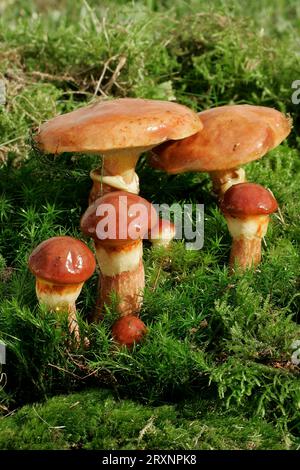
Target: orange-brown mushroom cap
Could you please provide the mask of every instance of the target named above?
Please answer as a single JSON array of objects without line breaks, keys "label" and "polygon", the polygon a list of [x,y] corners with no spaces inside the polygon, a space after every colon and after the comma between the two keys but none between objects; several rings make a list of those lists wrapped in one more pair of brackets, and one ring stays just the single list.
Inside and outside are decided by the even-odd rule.
[{"label": "orange-brown mushroom cap", "polygon": [[152,241],[156,239],[160,240],[165,238],[171,240],[175,237],[176,233],[176,227],[174,223],[168,220],[160,218],[158,222],[151,232],[151,239]]},{"label": "orange-brown mushroom cap", "polygon": [[127,315],[122,317],[113,324],[112,331],[113,338],[122,345],[129,347],[133,346],[134,343],[139,343],[147,332],[147,328],[145,324],[137,317],[133,315]]},{"label": "orange-brown mushroom cap", "polygon": [[150,160],[151,165],[155,168],[161,169],[169,173],[179,173],[189,171],[201,171],[209,172],[226,170],[238,167],[249,162],[260,158],[283,141],[291,131],[291,120],[282,113],[272,108],[249,105],[230,105],[214,108],[198,113],[203,125],[203,130],[189,137],[179,141],[164,143],[152,150],[153,154]]},{"label": "orange-brown mushroom cap", "polygon": [[37,146],[46,153],[58,154],[64,152],[95,152],[99,153],[112,150],[135,148],[148,148],[170,139],[181,139],[197,132],[203,127],[197,113],[184,106],[173,102],[128,98],[123,98],[109,101],[102,101],[56,117],[42,124],[35,139]]},{"label": "orange-brown mushroom cap", "polygon": [[36,247],[30,256],[28,264],[30,271],[37,277],[56,284],[75,284],[85,282],[94,272],[96,265],[94,256],[90,249],[81,241],[68,236],[54,237],[44,241]]},{"label": "orange-brown mushroom cap", "polygon": [[[156,225],[158,217],[155,209],[150,202],[137,195],[123,191],[113,191],[95,200],[89,207],[81,218],[81,229],[83,233],[97,241],[101,240],[101,245],[121,245],[133,241],[143,239],[148,231]],[[115,229],[109,232],[109,226],[100,223],[109,216],[109,223],[114,224]]]},{"label": "orange-brown mushroom cap", "polygon": [[267,215],[277,211],[278,205],[276,200],[270,191],[258,184],[250,183],[240,183],[230,187],[225,193],[221,205],[221,210],[232,217],[243,218],[250,216],[263,215]]}]

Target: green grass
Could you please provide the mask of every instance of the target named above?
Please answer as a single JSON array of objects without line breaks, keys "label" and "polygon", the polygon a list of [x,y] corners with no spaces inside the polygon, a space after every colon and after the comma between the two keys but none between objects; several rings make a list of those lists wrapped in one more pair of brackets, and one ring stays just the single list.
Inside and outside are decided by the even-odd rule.
[{"label": "green grass", "polygon": [[[6,80],[7,102],[0,110],[0,337],[7,345],[7,362],[0,376],[0,394],[3,417],[0,422],[0,448],[13,448],[178,448],[178,434],[182,448],[293,448],[300,445],[300,398],[299,369],[291,363],[292,343],[300,338],[299,311],[300,174],[299,169],[299,107],[291,103],[291,83],[299,78],[299,30],[300,12],[298,2],[264,0],[258,9],[253,2],[222,2],[182,1],[98,2],[12,1],[6,9],[0,2],[0,77]],[[97,275],[86,284],[78,302],[82,329],[91,339],[90,350],[70,351],[66,340],[67,322],[64,318],[58,327],[56,318],[37,305],[33,278],[27,268],[27,259],[32,249],[45,238],[64,233],[81,238],[79,220],[86,207],[90,185],[89,170],[99,162],[96,157],[64,155],[55,158],[38,154],[31,146],[31,133],[45,119],[91,102],[98,95],[176,99],[198,110],[230,102],[259,104],[275,107],[291,114],[294,120],[294,129],[287,142],[260,161],[247,166],[248,178],[272,189],[280,205],[282,218],[273,217],[263,252],[263,263],[256,272],[230,276],[226,266],[230,248],[230,238],[224,221],[211,194],[211,184],[206,174],[167,175],[150,169],[144,156],[137,167],[141,182],[141,195],[154,202],[205,203],[205,244],[201,251],[186,251],[183,242],[174,243],[169,253],[145,247],[147,289],[141,315],[150,330],[145,342],[130,352],[114,346],[109,332],[116,313],[109,310],[102,325],[91,325],[86,320],[94,305]],[[113,73],[121,63],[122,67],[116,82]],[[87,387],[112,389],[86,392]],[[99,79],[105,66],[106,71],[99,86]],[[44,400],[44,405],[31,405]]]}]

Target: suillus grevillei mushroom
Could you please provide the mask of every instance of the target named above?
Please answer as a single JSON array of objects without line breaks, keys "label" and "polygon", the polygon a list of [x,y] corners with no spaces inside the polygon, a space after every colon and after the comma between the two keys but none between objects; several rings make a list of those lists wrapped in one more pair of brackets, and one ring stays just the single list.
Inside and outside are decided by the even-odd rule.
[{"label": "suillus grevillei mushroom", "polygon": [[206,110],[198,114],[203,124],[203,130],[187,138],[174,142],[166,142],[153,149],[150,163],[152,167],[174,174],[191,171],[202,172],[208,172],[212,178],[214,190],[217,195],[222,196],[231,185],[245,182],[245,172],[241,165],[259,159],[272,149],[278,146],[288,135],[291,129],[291,119],[275,109],[260,106],[248,105],[227,105]]},{"label": "suillus grevillei mushroom", "polygon": [[80,293],[84,283],[94,272],[96,265],[94,256],[90,249],[81,241],[68,236],[57,236],[44,241],[37,246],[30,255],[28,265],[30,270],[36,278],[36,294],[40,303],[45,305],[49,310],[59,312],[68,312],[69,331],[78,343],[80,339],[79,330],[76,315],[76,307],[75,303]]},{"label": "suillus grevillei mushroom", "polygon": [[276,200],[270,191],[260,185],[252,183],[240,183],[231,187],[225,193],[220,206],[227,222],[228,228],[232,238],[232,244],[230,256],[230,266],[233,271],[236,267],[242,270],[257,266],[261,260],[261,240],[266,235],[269,221],[269,215],[277,211],[278,205]]},{"label": "suillus grevillei mushroom", "polygon": [[146,326],[142,320],[136,316],[132,315],[127,315],[119,319],[113,324],[112,331],[112,335],[115,341],[121,345],[131,348],[135,343],[139,343],[143,338],[147,332]]},{"label": "suillus grevillei mushroom", "polygon": [[160,218],[158,222],[151,232],[150,235],[150,240],[153,246],[158,246],[167,248],[176,235],[176,227],[174,223],[166,219]]},{"label": "suillus grevillei mushroom", "polygon": [[126,98],[107,101],[101,101],[96,103],[56,117],[41,125],[35,139],[35,143],[40,150],[46,153],[59,154],[65,152],[75,152],[99,154],[104,159],[102,168],[92,170],[90,174],[93,181],[93,187],[90,194],[90,203],[100,196],[112,190],[122,190],[137,194],[139,190],[139,180],[134,168],[142,152],[149,150],[155,146],[170,139],[175,140],[187,137],[202,129],[201,121],[196,113],[185,106],[175,103],[166,101]]},{"label": "suillus grevillei mushroom", "polygon": [[103,306],[111,304],[112,293],[116,293],[118,300],[117,310],[121,316],[138,313],[142,304],[145,282],[144,268],[142,259],[143,251],[143,239],[146,235],[157,223],[157,214],[152,204],[147,201],[140,196],[122,191],[115,191],[106,194],[92,203],[81,218],[81,229],[84,234],[94,239],[96,255],[100,269],[100,288],[95,316],[95,321],[103,316]]}]

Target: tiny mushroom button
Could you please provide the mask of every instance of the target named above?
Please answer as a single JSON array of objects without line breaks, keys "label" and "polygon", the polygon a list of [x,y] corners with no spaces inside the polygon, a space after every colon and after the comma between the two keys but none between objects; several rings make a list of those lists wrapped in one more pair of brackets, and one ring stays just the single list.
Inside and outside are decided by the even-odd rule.
[{"label": "tiny mushroom button", "polygon": [[35,138],[36,145],[46,153],[79,152],[99,154],[103,157],[103,169],[94,169],[90,174],[93,181],[93,187],[90,194],[90,203],[103,194],[115,190],[122,190],[138,194],[139,190],[139,180],[134,168],[142,152],[149,150],[155,146],[170,139],[175,140],[184,138],[194,134],[202,129],[201,121],[196,113],[185,106],[175,103],[166,101],[126,98],[99,102],[56,117],[41,125],[38,133]]},{"label": "tiny mushroom button", "polygon": [[266,107],[249,105],[228,105],[210,109],[199,113],[199,117],[203,125],[203,130],[180,141],[164,143],[153,149],[150,162],[153,167],[173,174],[191,171],[208,172],[212,179],[215,192],[221,197],[231,185],[245,182],[245,172],[240,166],[252,161],[259,159],[272,149],[278,146],[288,135],[291,129],[291,120],[282,113],[274,109]]},{"label": "tiny mushroom button", "polygon": [[112,330],[112,334],[115,341],[121,345],[131,348],[135,343],[139,343],[143,338],[147,332],[147,329],[145,325],[142,320],[135,316],[131,315],[128,315],[117,320],[113,325]]},{"label": "tiny mushroom button", "polygon": [[50,310],[59,312],[64,311],[68,312],[69,328],[71,335],[72,333],[78,343],[80,339],[78,325],[76,317],[76,308],[75,303],[81,291],[83,284],[94,272],[96,265],[94,255],[86,245],[81,241],[68,236],[57,236],[44,241],[36,247],[30,256],[28,264],[30,270],[36,278],[36,292],[39,302],[45,305]]},{"label": "tiny mushroom button", "polygon": [[276,200],[270,191],[257,184],[251,183],[240,183],[227,190],[221,203],[221,209],[226,219],[229,231],[233,239],[232,244],[230,258],[230,266],[233,271],[236,266],[243,270],[248,268],[257,266],[261,260],[261,240],[266,235],[269,221],[269,215],[277,211],[278,205]]},{"label": "tiny mushroom button", "polygon": [[138,313],[142,304],[145,282],[144,269],[142,257],[143,253],[143,239],[146,235],[157,223],[157,215],[153,205],[138,195],[122,191],[115,191],[106,194],[92,203],[81,218],[81,229],[84,234],[94,239],[96,251],[96,255],[100,269],[100,290],[98,297],[95,320],[99,320],[103,315],[104,304],[110,305],[112,293],[116,294],[118,298],[117,310],[121,316]]},{"label": "tiny mushroom button", "polygon": [[156,246],[168,248],[172,241],[176,235],[176,226],[170,220],[164,219],[160,219],[156,225],[153,229],[150,234],[150,239],[153,245]]}]

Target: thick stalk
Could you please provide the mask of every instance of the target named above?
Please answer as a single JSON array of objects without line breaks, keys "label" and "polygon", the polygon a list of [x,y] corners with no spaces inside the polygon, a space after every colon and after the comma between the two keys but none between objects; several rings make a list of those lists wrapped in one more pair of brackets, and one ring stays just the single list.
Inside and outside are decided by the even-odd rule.
[{"label": "thick stalk", "polygon": [[61,312],[68,312],[68,322],[70,334],[73,335],[78,344],[80,340],[79,328],[76,315],[76,305],[75,303],[82,289],[83,283],[71,285],[59,285],[37,278],[36,281],[36,292],[39,302],[47,307],[50,311]]},{"label": "thick stalk", "polygon": [[255,267],[260,263],[261,259],[261,239],[257,237],[250,239],[242,237],[238,239],[233,239],[230,255],[230,259],[229,264],[232,271],[236,268],[243,270],[253,267]]},{"label": "thick stalk", "polygon": [[232,244],[230,258],[230,266],[232,270],[237,266],[244,270],[252,266],[257,266],[261,260],[261,240],[266,235],[269,221],[269,216],[265,215],[249,216],[245,218],[235,218],[225,214],[226,219],[229,231],[233,239]]},{"label": "thick stalk", "polygon": [[104,247],[98,242],[96,242],[96,254],[100,269],[100,275],[98,296],[95,314],[95,320],[100,320],[103,316],[104,305],[111,305],[114,294],[117,298],[117,310],[120,316],[136,313],[140,310],[143,298],[143,292],[145,284],[144,271],[142,259],[142,241],[140,240],[121,247]]},{"label": "thick stalk", "polygon": [[135,151],[121,150],[120,151],[108,152],[103,156],[103,167],[91,171],[90,176],[93,182],[93,186],[89,198],[89,204],[91,204],[94,200],[110,191],[119,190],[123,190],[131,193],[138,194],[139,192],[139,180],[137,175],[135,172],[135,167],[139,158],[141,153],[141,149],[135,149]]},{"label": "thick stalk", "polygon": [[209,172],[213,183],[213,191],[218,197],[222,197],[225,192],[232,186],[236,184],[246,182],[245,172],[243,168],[234,168],[228,170]]}]

